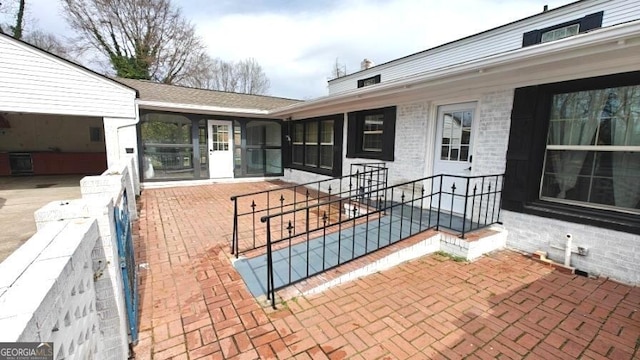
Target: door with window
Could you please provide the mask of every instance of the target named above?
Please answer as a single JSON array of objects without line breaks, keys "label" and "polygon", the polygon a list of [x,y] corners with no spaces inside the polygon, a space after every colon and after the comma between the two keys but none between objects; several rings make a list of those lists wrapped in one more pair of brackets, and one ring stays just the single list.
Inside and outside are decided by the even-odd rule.
[{"label": "door with window", "polygon": [[[475,116],[476,102],[438,106],[435,155],[433,175],[441,174],[465,176],[471,176],[472,162],[473,133],[476,126]],[[464,212],[464,196],[453,196],[450,194],[463,195],[466,189],[466,182],[465,178],[443,177],[442,190],[444,194],[442,198],[442,210],[449,211],[460,214]],[[433,186],[440,186],[438,182]]]},{"label": "door with window", "polygon": [[229,178],[233,177],[233,148],[232,125],[232,121],[208,120],[208,138],[209,160],[209,168],[210,178]]}]

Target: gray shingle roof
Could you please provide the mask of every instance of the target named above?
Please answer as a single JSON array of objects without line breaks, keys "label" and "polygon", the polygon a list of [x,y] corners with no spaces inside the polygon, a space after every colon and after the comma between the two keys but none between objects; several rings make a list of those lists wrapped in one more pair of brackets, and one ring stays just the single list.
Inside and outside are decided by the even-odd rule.
[{"label": "gray shingle roof", "polygon": [[243,94],[219,91],[192,88],[174,85],[170,85],[144,80],[139,80],[120,78],[115,78],[116,81],[133,88],[138,91],[140,100],[149,101],[154,101],[178,104],[185,104],[234,108],[264,110],[270,110],[301,102],[297,100],[268,96]]}]

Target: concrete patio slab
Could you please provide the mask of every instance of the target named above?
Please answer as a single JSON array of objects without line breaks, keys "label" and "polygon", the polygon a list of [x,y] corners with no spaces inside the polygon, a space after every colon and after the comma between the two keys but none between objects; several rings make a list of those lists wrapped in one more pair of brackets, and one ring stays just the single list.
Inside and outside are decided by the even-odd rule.
[{"label": "concrete patio slab", "polygon": [[426,359],[521,359],[632,359],[640,357],[640,289],[604,279],[593,279],[563,274],[513,251],[503,251],[486,256],[472,263],[457,262],[443,255],[426,256],[310,296],[298,297],[279,304],[276,311],[258,304],[231,263],[229,254],[232,225],[230,194],[254,191],[268,186],[265,182],[147,190],[141,196],[137,248],[140,277],[140,341],[134,348],[136,359]]},{"label": "concrete patio slab", "polygon": [[0,230],[0,263],[33,235],[36,230],[34,212],[51,201],[76,199],[81,197],[79,181],[83,176],[66,175],[62,176],[36,176],[0,177]]}]

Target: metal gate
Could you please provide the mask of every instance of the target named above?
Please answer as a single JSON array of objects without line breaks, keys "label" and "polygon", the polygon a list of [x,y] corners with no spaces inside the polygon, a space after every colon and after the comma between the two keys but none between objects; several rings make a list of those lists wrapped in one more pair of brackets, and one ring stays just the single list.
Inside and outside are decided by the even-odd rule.
[{"label": "metal gate", "polygon": [[131,343],[136,344],[138,339],[138,300],[137,273],[135,264],[133,243],[132,239],[130,218],[127,194],[126,189],[123,193],[120,203],[114,207],[115,222],[119,260],[123,280],[125,300],[127,311],[128,327]]}]

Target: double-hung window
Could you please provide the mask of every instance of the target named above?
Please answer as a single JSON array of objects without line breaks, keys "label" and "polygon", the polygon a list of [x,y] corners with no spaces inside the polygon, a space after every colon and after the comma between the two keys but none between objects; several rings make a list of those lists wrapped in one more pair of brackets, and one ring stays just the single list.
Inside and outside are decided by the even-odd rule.
[{"label": "double-hung window", "polygon": [[365,158],[385,160],[390,161],[394,161],[396,107],[383,108],[353,112],[348,114],[348,133],[347,158]]},{"label": "double-hung window", "polygon": [[640,71],[519,88],[515,90],[507,155],[502,207],[508,210],[640,234]]},{"label": "double-hung window", "polygon": [[640,85],[636,85],[565,93],[554,94],[551,101],[550,117],[543,176],[540,193],[541,198],[561,202],[582,204],[589,207],[610,208],[620,211],[640,213]]},{"label": "double-hung window", "polygon": [[291,150],[291,168],[313,172],[333,176],[338,176],[341,174],[342,136],[343,114],[324,117],[291,121],[290,126]]}]

